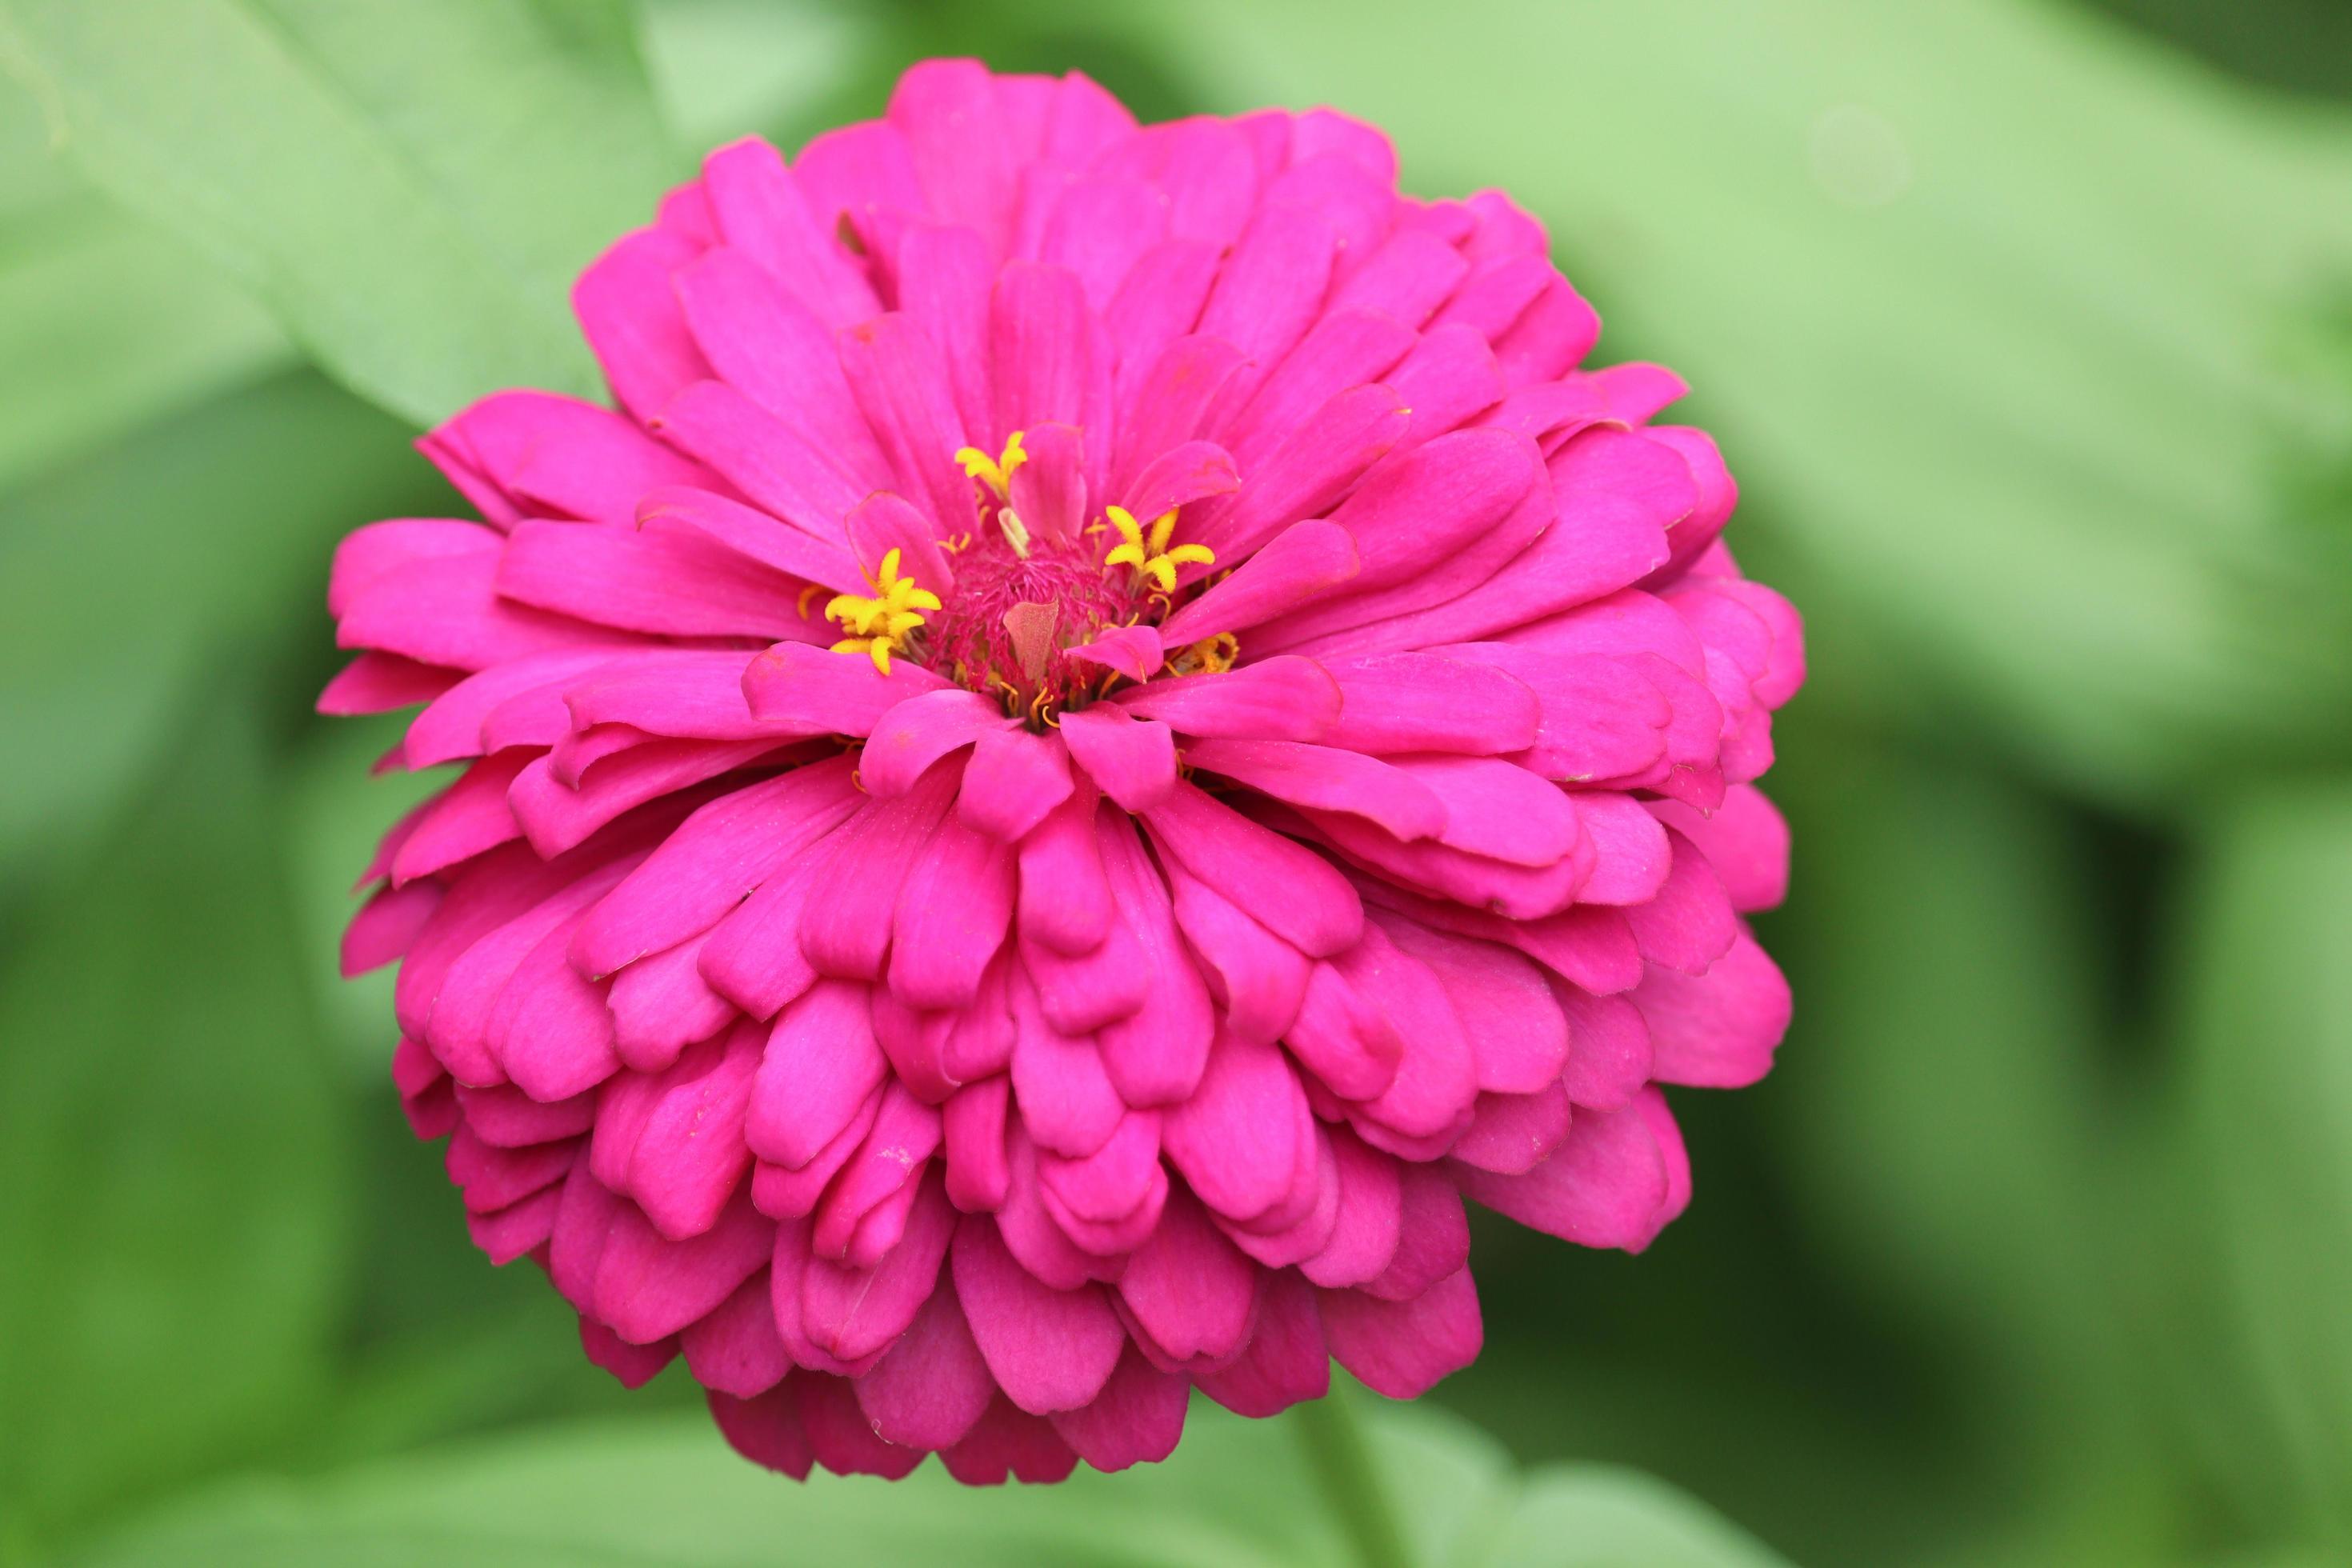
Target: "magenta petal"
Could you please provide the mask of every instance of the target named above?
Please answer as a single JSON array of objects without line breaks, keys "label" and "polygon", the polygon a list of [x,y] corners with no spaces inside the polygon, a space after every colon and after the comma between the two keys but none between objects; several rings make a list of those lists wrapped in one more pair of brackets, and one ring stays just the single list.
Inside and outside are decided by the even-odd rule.
[{"label": "magenta petal", "polygon": [[1432,837],[1445,830],[1449,811],[1437,794],[1408,773],[1351,750],[1285,742],[1206,739],[1194,742],[1185,750],[1188,765],[1223,776],[1297,806],[1356,814],[1400,840]]},{"label": "magenta petal", "polygon": [[1031,422],[1024,432],[1025,460],[1011,475],[1009,502],[1034,534],[1065,546],[1077,541],[1090,513],[1086,447],[1083,434],[1075,425],[1055,421]]},{"label": "magenta petal", "polygon": [[1391,1398],[1414,1398],[1475,1359],[1483,1344],[1483,1325],[1473,1283],[1466,1267],[1433,1284],[1423,1295],[1402,1301],[1387,1300],[1358,1291],[1322,1291],[1318,1299],[1331,1355],[1369,1387]]},{"label": "magenta petal", "polygon": [[719,1308],[683,1331],[680,1340],[689,1369],[697,1381],[714,1393],[740,1399],[752,1399],[781,1384],[793,1365],[777,1331],[766,1270],[750,1276]]},{"label": "magenta petal", "polygon": [[1331,522],[1309,519],[1292,525],[1240,564],[1237,569],[1171,616],[1160,629],[1163,642],[1170,647],[1202,641],[1217,635],[1245,629],[1289,611],[1319,593],[1353,578],[1360,567],[1355,542],[1347,531]]},{"label": "magenta petal", "polygon": [[1087,1405],[1050,1416],[1054,1428],[1086,1461],[1098,1470],[1112,1472],[1164,1459],[1174,1450],[1181,1433],[1190,1390],[1186,1378],[1156,1371],[1140,1352],[1130,1346],[1097,1397]]},{"label": "magenta petal", "polygon": [[1217,1041],[1197,1091],[1166,1114],[1163,1139],[1170,1160],[1205,1203],[1218,1213],[1239,1220],[1270,1209],[1289,1189],[1296,1158],[1297,1109],[1303,1097],[1295,1074],[1279,1048],[1226,1035]]},{"label": "magenta petal", "polygon": [[1471,1125],[1452,1146],[1450,1157],[1463,1163],[1497,1173],[1522,1173],[1549,1155],[1566,1136],[1571,1119],[1571,1106],[1566,1090],[1555,1081],[1538,1091],[1523,1094],[1481,1093]]},{"label": "magenta petal", "polygon": [[944,689],[912,697],[887,710],[877,723],[858,760],[858,779],[863,787],[877,797],[888,798],[906,795],[937,761],[988,734],[1012,726],[1000,707],[979,694],[961,689]]},{"label": "magenta petal", "polygon": [[1000,1485],[1015,1479],[1025,1484],[1050,1484],[1066,1479],[1076,1467],[1078,1457],[1046,1420],[1021,1410],[1008,1398],[996,1398],[964,1439],[940,1453],[941,1465],[961,1483],[970,1486]]},{"label": "magenta petal", "polygon": [[797,1390],[790,1380],[752,1399],[739,1398],[714,1388],[706,1396],[715,1424],[732,1448],[752,1462],[798,1479],[806,1479],[815,1459],[801,1419]]},{"label": "magenta petal", "polygon": [[1304,1400],[1322,1397],[1328,1390],[1328,1353],[1314,1290],[1293,1271],[1284,1270],[1267,1273],[1260,1293],[1255,1331],[1240,1354],[1223,1366],[1198,1374],[1196,1380],[1202,1390],[1227,1408],[1248,1417],[1271,1416]]},{"label": "magenta petal", "polygon": [[945,689],[946,681],[908,660],[893,660],[889,675],[881,675],[865,657],[835,654],[803,644],[785,642],[753,658],[742,676],[742,687],[752,714],[799,733],[867,735],[882,716],[908,699]]},{"label": "magenta petal", "polygon": [[961,1007],[975,1000],[987,965],[1004,943],[1013,912],[1016,858],[1012,847],[975,830],[951,814],[943,816],[916,859],[900,891],[894,922],[888,978],[892,992],[909,1006],[935,1008]]},{"label": "magenta petal", "polygon": [[1060,1291],[1045,1285],[1021,1267],[1006,1249],[992,1217],[966,1215],[957,1229],[951,1252],[954,1283],[983,1358],[999,1385],[1021,1409],[1041,1415],[1076,1407],[1094,1399],[1108,1379],[1126,1342],[1125,1331],[1098,1286]]},{"label": "magenta petal", "polygon": [[1672,863],[1654,899],[1626,910],[1626,916],[1645,959],[1690,973],[1701,973],[1730,948],[1738,932],[1738,922],[1720,881],[1704,856],[1691,841],[1670,829],[1666,833],[1672,847]]},{"label": "magenta petal", "polygon": [[1213,983],[1226,1031],[1249,1042],[1269,1042],[1278,1038],[1297,1016],[1308,979],[1311,963],[1297,948],[1280,938],[1170,858],[1162,862],[1170,880],[1175,918],[1185,940]]},{"label": "magenta petal", "polygon": [[793,1169],[806,1164],[838,1133],[883,1079],[888,1066],[874,1037],[865,986],[837,980],[822,981],[782,1012],[770,1036],[754,1086],[746,1129],[747,1142],[760,1157]]},{"label": "magenta petal", "polygon": [[672,270],[692,258],[697,247],[674,231],[650,226],[631,232],[609,248],[580,276],[571,293],[574,313],[620,403],[639,419],[650,418],[680,388],[709,374],[671,290]]},{"label": "magenta petal", "polygon": [[1051,809],[1020,844],[1019,870],[1024,895],[1019,902],[1019,928],[1024,940],[1072,957],[1091,952],[1103,943],[1113,921],[1110,888],[1101,860],[1095,823],[1097,813],[1097,796],[1091,786]]},{"label": "magenta petal", "polygon": [[1600,1110],[1613,1110],[1627,1104],[1654,1073],[1652,1037],[1642,1010],[1625,995],[1594,995],[1564,982],[1553,984],[1554,994],[1570,1023],[1570,1053],[1561,1081],[1574,1104]]},{"label": "magenta petal", "polygon": [[1360,901],[1347,882],[1322,857],[1246,819],[1193,786],[1181,784],[1146,821],[1152,833],[1192,875],[1311,957],[1343,952],[1358,941],[1363,929]]},{"label": "magenta petal", "polygon": [[1066,714],[1060,728],[1073,759],[1104,793],[1127,811],[1148,812],[1163,803],[1177,784],[1174,741],[1167,724],[1149,721],[1139,721],[1117,706],[1104,705]]},{"label": "magenta petal", "polygon": [[997,1387],[974,1341],[949,1276],[941,1271],[932,1292],[887,1353],[854,1386],[860,1405],[877,1435],[886,1440],[917,1449],[940,1449],[951,1446],[968,1434],[997,1394]]},{"label": "magenta petal", "polygon": [[716,150],[704,160],[702,185],[714,220],[728,243],[741,249],[835,326],[864,319],[875,313],[879,305],[846,251],[838,245],[832,225],[816,212],[773,146],[756,138],[746,138]]},{"label": "magenta petal", "polygon": [[1457,1168],[1463,1191],[1470,1198],[1528,1226],[1580,1245],[1638,1251],[1646,1247],[1671,1215],[1669,1155],[1642,1103],[1657,1092],[1647,1089],[1623,1110],[1577,1111],[1559,1147],[1524,1174],[1507,1176],[1466,1167]]},{"label": "magenta petal", "polygon": [[[1139,625],[1108,630],[1090,642],[1065,649],[1067,657],[1097,665],[1138,682],[1149,679],[1163,663],[1163,644],[1155,629]],[[1092,710],[1088,711],[1112,711],[1108,710]]]},{"label": "magenta petal", "polygon": [[1299,1265],[1305,1279],[1328,1288],[1360,1287],[1385,1276],[1397,1256],[1403,1220],[1403,1191],[1398,1162],[1386,1152],[1370,1148],[1344,1129],[1334,1132],[1331,1142],[1339,1196],[1332,1230],[1323,1247]]},{"label": "magenta petal", "polygon": [[625,1341],[641,1345],[671,1335],[715,1309],[766,1261],[773,1225],[753,1208],[746,1195],[730,1205],[717,1225],[698,1236],[677,1243],[663,1239],[632,1205],[621,1205],[597,1263],[594,1288],[595,1314]]},{"label": "magenta petal", "polygon": [[1629,997],[1648,1025],[1656,1076],[1661,1081],[1716,1088],[1745,1087],[1764,1076],[1789,1023],[1791,1007],[1789,987],[1777,966],[1743,928],[1727,952],[1699,977],[1654,966]]},{"label": "magenta petal", "polygon": [[674,945],[711,927],[785,858],[804,850],[847,818],[858,802],[846,765],[836,761],[803,767],[720,797],[695,812],[639,867],[590,910],[575,934],[569,952],[575,966],[590,978],[608,975],[648,953]]},{"label": "magenta petal", "polygon": [[905,500],[887,490],[877,490],[848,513],[845,525],[848,539],[860,568],[869,580],[878,578],[886,558],[894,551],[899,552],[899,574],[943,599],[953,596],[956,580],[948,556],[934,539],[930,521]]},{"label": "magenta petal", "polygon": [[1501,668],[1425,652],[1361,656],[1322,663],[1343,692],[1340,718],[1325,737],[1327,744],[1375,754],[1433,752],[1491,755],[1518,752],[1537,742],[1543,708],[1535,689]]},{"label": "magenta petal", "polygon": [[1787,825],[1776,807],[1753,785],[1740,784],[1727,789],[1723,805],[1708,815],[1678,801],[1651,801],[1649,808],[1660,820],[1692,840],[1703,852],[1721,879],[1735,909],[1744,913],[1773,909],[1785,898],[1788,885],[1790,837]]},{"label": "magenta petal", "polygon": [[1197,1199],[1181,1186],[1171,1193],[1160,1224],[1130,1258],[1117,1287],[1128,1310],[1162,1353],[1178,1362],[1195,1356],[1220,1359],[1238,1349],[1249,1329],[1259,1270],[1213,1225]]},{"label": "magenta petal", "polygon": [[1114,700],[1135,717],[1160,720],[1180,732],[1198,736],[1307,741],[1319,740],[1339,716],[1341,700],[1338,687],[1318,666],[1304,658],[1280,657],[1220,673],[1174,677],[1123,691]]},{"label": "magenta petal", "polygon": [[966,824],[1009,843],[1018,843],[1069,797],[1073,788],[1066,750],[1057,739],[1035,735],[1015,726],[982,732],[966,766],[957,805],[958,815]]},{"label": "magenta petal", "polygon": [[900,1479],[922,1462],[925,1453],[887,1442],[877,1434],[858,1405],[851,1378],[803,1371],[793,1379],[800,1388],[802,1421],[817,1462],[839,1476],[869,1475],[890,1480]]},{"label": "magenta petal", "polygon": [[872,1268],[848,1267],[822,1257],[812,1258],[802,1286],[803,1327],[818,1347],[844,1363],[857,1362],[892,1344],[909,1327],[919,1309],[932,1297],[956,1218],[936,1178],[928,1179],[918,1191],[902,1240]]}]

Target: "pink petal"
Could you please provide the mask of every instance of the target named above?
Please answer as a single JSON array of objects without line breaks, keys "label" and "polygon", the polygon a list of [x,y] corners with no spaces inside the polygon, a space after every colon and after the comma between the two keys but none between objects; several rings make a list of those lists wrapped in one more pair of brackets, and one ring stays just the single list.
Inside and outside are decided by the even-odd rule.
[{"label": "pink petal", "polygon": [[1327,521],[1307,520],[1291,525],[1225,577],[1172,615],[1160,629],[1163,644],[1179,646],[1247,628],[1291,610],[1307,600],[1353,577],[1360,567],[1354,540],[1344,529]]},{"label": "pink petal", "polygon": [[789,858],[802,852],[845,821],[860,803],[845,759],[803,766],[719,797],[696,811],[635,871],[589,911],[573,938],[571,959],[585,976],[606,976],[643,957],[708,930]]},{"label": "pink petal", "polygon": [[793,1169],[806,1165],[839,1134],[887,1074],[887,1063],[874,1037],[865,986],[842,981],[822,981],[783,1011],[770,1036],[753,1089],[745,1134],[751,1150],[764,1159]]},{"label": "pink petal", "polygon": [[1191,874],[1311,957],[1333,954],[1354,945],[1362,932],[1361,904],[1344,879],[1320,856],[1248,820],[1190,784],[1181,784],[1146,821],[1154,837]]},{"label": "pink petal", "polygon": [[798,1479],[806,1479],[815,1459],[801,1419],[797,1387],[789,1381],[756,1397],[743,1400],[712,1388],[707,1394],[707,1402],[716,1425],[730,1445],[741,1456],[765,1468]]},{"label": "pink petal", "polygon": [[1019,843],[1070,795],[1073,786],[1066,748],[1057,742],[1014,727],[982,732],[968,763],[957,805],[958,816],[971,826],[1010,843]]},{"label": "pink petal", "polygon": [[1297,1015],[1311,967],[1306,956],[1171,859],[1164,864],[1171,884],[1174,916],[1186,942],[1204,967],[1223,1014],[1225,1028],[1243,1040],[1268,1043],[1280,1037]]},{"label": "pink petal", "polygon": [[639,419],[650,418],[680,388],[709,374],[669,286],[672,270],[691,258],[698,247],[676,231],[648,226],[626,234],[587,268],[571,290],[573,310],[618,400]]},{"label": "pink petal", "polygon": [[933,1291],[887,1352],[854,1384],[859,1404],[879,1436],[914,1449],[941,1449],[951,1446],[971,1430],[998,1392],[973,1338],[947,1273],[940,1273]]},{"label": "pink petal", "polygon": [[1190,1389],[1186,1378],[1156,1371],[1139,1352],[1129,1346],[1096,1399],[1084,1405],[1052,1415],[1053,1427],[1086,1461],[1098,1470],[1114,1473],[1139,1463],[1159,1462],[1172,1453],[1181,1435]]},{"label": "pink petal", "polygon": [[1360,656],[1324,663],[1325,669],[1340,687],[1343,699],[1339,720],[1326,735],[1326,743],[1364,752],[1386,754],[1421,751],[1485,754],[1517,752],[1537,742],[1542,710],[1537,692],[1514,674],[1480,663],[1423,652]]},{"label": "pink petal", "polygon": [[1739,784],[1727,789],[1723,805],[1709,815],[1678,801],[1654,801],[1645,804],[1657,818],[1690,839],[1702,850],[1722,881],[1735,910],[1744,913],[1776,908],[1787,895],[1790,831],[1777,808],[1751,784]]},{"label": "pink petal", "polygon": [[957,1229],[952,1249],[953,1282],[991,1374],[1015,1405],[1036,1415],[1071,1409],[1095,1399],[1114,1370],[1127,1339],[1123,1329],[1098,1286],[1058,1291],[1037,1281],[1007,1253],[992,1218],[966,1215]]},{"label": "pink petal", "polygon": [[1358,1291],[1322,1291],[1318,1294],[1323,1325],[1332,1356],[1373,1391],[1393,1398],[1416,1398],[1448,1374],[1474,1362],[1483,1343],[1483,1326],[1473,1283],[1466,1267],[1442,1279],[1419,1297],[1402,1301],[1386,1300]]},{"label": "pink petal", "polygon": [[1197,1355],[1218,1360],[1236,1351],[1248,1332],[1259,1271],[1209,1220],[1198,1200],[1181,1187],[1171,1192],[1159,1226],[1129,1259],[1117,1288],[1129,1310],[1165,1356],[1179,1362]]},{"label": "pink petal", "polygon": [[1580,1110],[1573,1116],[1567,1137],[1550,1156],[1522,1175],[1506,1175],[1457,1166],[1457,1176],[1465,1195],[1526,1226],[1580,1245],[1640,1252],[1679,1208],[1673,1199],[1670,1161],[1680,1162],[1679,1138],[1670,1152],[1643,1103],[1658,1097],[1654,1089],[1643,1090],[1632,1103],[1617,1110]]},{"label": "pink petal", "polygon": [[1118,705],[1102,704],[1064,715],[1060,732],[1071,756],[1101,790],[1126,811],[1139,813],[1152,810],[1165,801],[1177,784],[1174,741],[1168,724],[1153,721],[1140,721]]},{"label": "pink petal", "polygon": [[1295,1272],[1285,1270],[1267,1273],[1259,1295],[1255,1329],[1239,1355],[1222,1367],[1198,1374],[1195,1380],[1202,1390],[1225,1407],[1245,1416],[1261,1417],[1276,1415],[1303,1400],[1323,1397],[1328,1388],[1328,1354],[1314,1291]]},{"label": "pink petal", "polygon": [[1224,672],[1163,679],[1121,692],[1113,700],[1135,717],[1160,720],[1187,735],[1277,740],[1318,741],[1339,716],[1341,700],[1338,687],[1319,667],[1307,659],[1284,657],[1255,662]]},{"label": "pink petal", "polygon": [[1743,1087],[1762,1078],[1788,1026],[1791,1006],[1789,988],[1778,967],[1743,928],[1727,952],[1699,977],[1654,965],[1629,996],[1646,1022],[1655,1058],[1654,1073],[1661,1081],[1716,1088]]}]

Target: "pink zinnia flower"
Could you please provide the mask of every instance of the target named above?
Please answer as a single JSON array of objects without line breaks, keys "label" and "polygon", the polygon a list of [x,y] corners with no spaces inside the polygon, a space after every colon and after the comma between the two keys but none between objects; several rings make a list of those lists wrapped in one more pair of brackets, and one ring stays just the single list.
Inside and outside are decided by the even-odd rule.
[{"label": "pink zinnia flower", "polygon": [[443,1136],[476,1241],[496,1262],[531,1257],[579,1312],[589,1356],[634,1385],[681,1353],[733,1445],[772,1468],[903,1474],[934,1450],[962,1480],[1040,1479],[1167,1456],[1193,1388],[1253,1416],[1324,1394],[1331,1357],[1384,1394],[1417,1395],[1480,1348],[1464,1198],[1580,1245],[1640,1249],[1685,1205],[1689,1168],[1660,1085],[1740,1086],[1765,1072],[1789,1013],[1786,987],[1739,918],[1782,895],[1786,832],[1751,782],[1770,761],[1769,716],[1803,678],[1798,617],[1717,542],[1736,489],[1704,433],[1650,422],[1683,384],[1646,363],[1581,370],[1599,321],[1548,259],[1543,229],[1498,193],[1432,203],[1400,195],[1386,138],[1326,110],[1141,127],[1099,87],[933,61],[908,72],[883,119],[819,136],[792,165],[757,140],[727,146],[581,278],[577,310],[624,413],[527,390],[485,398],[422,442],[485,521],[384,521],[344,542],[330,592],[342,646],[363,650],[321,700],[331,713],[425,703],[393,762],[466,770],[386,837],[345,951],[353,972],[400,958],[394,1074],[418,1134]]}]

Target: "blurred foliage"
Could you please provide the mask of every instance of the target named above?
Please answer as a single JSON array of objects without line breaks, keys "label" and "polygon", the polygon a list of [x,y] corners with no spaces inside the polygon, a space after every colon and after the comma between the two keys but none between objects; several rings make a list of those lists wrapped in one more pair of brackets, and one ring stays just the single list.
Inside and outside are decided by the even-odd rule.
[{"label": "blurred foliage", "polygon": [[[81,1561],[109,1568],[281,1562],[597,1564],[712,1568],[774,1563],[785,1539],[796,1559],[877,1564],[1087,1563],[1148,1568],[1203,1564],[1339,1568],[1352,1562],[1346,1538],[1328,1516],[1300,1502],[1315,1489],[1297,1448],[1278,1426],[1236,1419],[1201,1400],[1188,1421],[1184,1461],[1111,1478],[1085,1470],[1055,1489],[963,1489],[934,1466],[898,1484],[863,1480],[795,1489],[730,1458],[707,1423],[655,1419],[574,1427],[360,1468],[319,1483],[232,1482],[102,1544]],[[1769,1568],[1779,1560],[1705,1510],[1642,1478],[1595,1467],[1559,1467],[1522,1477],[1488,1438],[1433,1411],[1399,1407],[1377,1419],[1375,1461],[1405,1512],[1415,1561],[1473,1567],[1641,1563],[1657,1568]]]},{"label": "blurred foliage", "polygon": [[873,114],[908,58],[973,51],[1004,68],[1087,69],[1149,117],[1329,100],[1393,130],[1418,190],[1507,184],[1550,224],[1563,264],[1609,315],[1608,357],[1657,356],[1687,373],[1748,492],[1735,546],[1807,610],[1817,679],[1781,726],[1775,788],[1798,833],[1795,898],[1763,925],[1800,997],[1781,1068],[1751,1092],[1682,1096],[1698,1202],[1643,1258],[1582,1253],[1498,1224],[1478,1237],[1490,1349],[1429,1405],[1376,1413],[1380,1451],[1428,1563],[1747,1563],[1770,1559],[1693,1496],[1806,1564],[2324,1563],[2352,1552],[2352,34],[2326,3],[1800,0],[1359,5],[910,0],[877,7],[780,0],[0,0],[0,1563],[746,1563],[806,1557],[1147,1563],[1345,1561],[1286,1428],[1202,1412],[1171,1464],[1048,1492],[776,1481],[726,1458],[677,1372],[629,1396],[578,1356],[568,1313],[530,1272],[483,1268],[433,1154],[409,1142],[383,1079],[389,988],[333,979],[333,942],[369,840],[429,781],[367,777],[388,723],[323,724],[307,703],[335,661],[319,602],[331,542],[357,521],[457,504],[405,445],[416,426],[499,384],[592,384],[563,299],[571,274],[712,142]]}]

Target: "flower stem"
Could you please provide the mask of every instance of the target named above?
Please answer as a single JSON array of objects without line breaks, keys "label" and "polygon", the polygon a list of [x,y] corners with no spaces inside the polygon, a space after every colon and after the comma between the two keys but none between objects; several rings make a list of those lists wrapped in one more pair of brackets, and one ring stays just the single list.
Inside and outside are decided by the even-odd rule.
[{"label": "flower stem", "polygon": [[1328,1505],[1364,1568],[1412,1568],[1412,1559],[1360,1411],[1361,1395],[1352,1384],[1335,1379],[1327,1397],[1297,1406],[1292,1420],[1303,1445],[1309,1467]]}]

